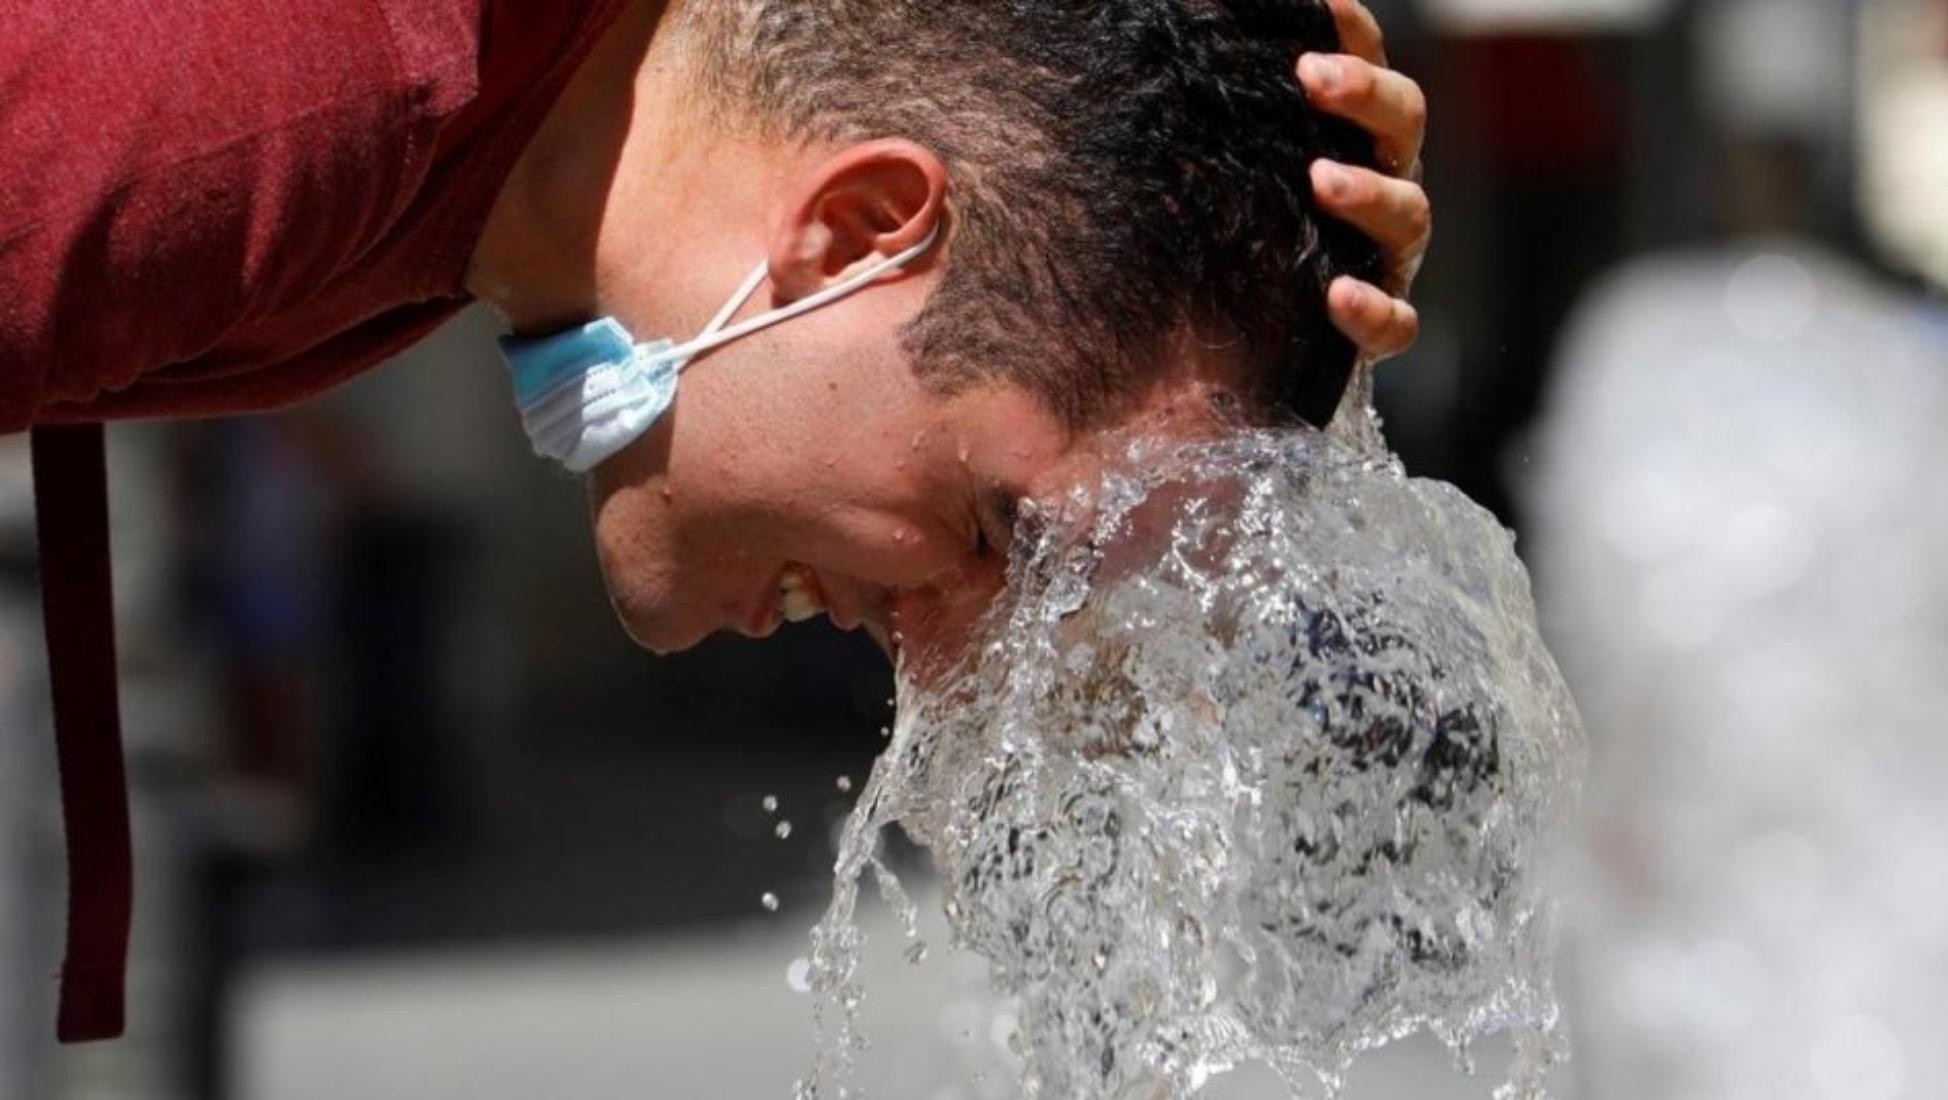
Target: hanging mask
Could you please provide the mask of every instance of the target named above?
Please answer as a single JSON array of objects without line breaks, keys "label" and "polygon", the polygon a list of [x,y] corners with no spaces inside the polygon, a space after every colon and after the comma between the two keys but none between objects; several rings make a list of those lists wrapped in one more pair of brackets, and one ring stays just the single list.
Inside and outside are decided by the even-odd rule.
[{"label": "hanging mask", "polygon": [[768,278],[768,265],[760,263],[700,335],[681,345],[667,338],[641,343],[613,316],[545,337],[501,339],[501,350],[512,376],[516,403],[537,455],[556,461],[574,474],[586,473],[642,436],[674,403],[680,375],[698,356],[748,335],[828,305],[868,287],[889,272],[907,266],[930,250],[939,234],[938,225],[920,244],[868,267],[848,279],[785,306],[732,325],[730,320]]}]

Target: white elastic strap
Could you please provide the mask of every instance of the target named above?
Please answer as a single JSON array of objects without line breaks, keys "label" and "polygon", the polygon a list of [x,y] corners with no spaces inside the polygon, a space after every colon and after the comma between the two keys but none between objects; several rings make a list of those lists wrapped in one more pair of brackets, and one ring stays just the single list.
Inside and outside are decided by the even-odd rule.
[{"label": "white elastic strap", "polygon": [[768,262],[760,262],[733,296],[695,339],[700,340],[715,335],[725,327],[768,277]]},{"label": "white elastic strap", "polygon": [[768,263],[761,263],[706,329],[692,341],[660,352],[651,358],[655,361],[677,360],[679,372],[686,369],[697,356],[754,333],[818,309],[867,287],[892,270],[903,268],[929,251],[938,238],[940,228],[937,223],[923,240],[909,249],[890,257],[839,283],[780,308],[726,328],[722,327],[752,296],[768,277]]}]

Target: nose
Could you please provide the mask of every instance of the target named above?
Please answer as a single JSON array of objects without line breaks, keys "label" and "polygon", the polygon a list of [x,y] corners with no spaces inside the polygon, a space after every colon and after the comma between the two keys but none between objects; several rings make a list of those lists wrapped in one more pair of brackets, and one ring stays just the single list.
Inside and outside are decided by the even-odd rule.
[{"label": "nose", "polygon": [[998,561],[974,563],[935,583],[898,593],[892,600],[890,617],[895,645],[903,664],[924,678],[938,675],[958,660],[972,641],[983,618],[1005,586],[1005,565]]}]

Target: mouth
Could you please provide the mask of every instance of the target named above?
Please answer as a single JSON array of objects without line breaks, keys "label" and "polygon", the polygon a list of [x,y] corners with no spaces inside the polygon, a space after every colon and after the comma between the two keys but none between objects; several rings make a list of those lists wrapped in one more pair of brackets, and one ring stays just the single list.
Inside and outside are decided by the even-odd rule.
[{"label": "mouth", "polygon": [[783,624],[805,622],[826,611],[826,599],[815,575],[809,568],[795,563],[784,567],[755,594],[747,606],[738,631],[748,637],[759,639],[771,637]]},{"label": "mouth", "polygon": [[753,636],[767,636],[784,623],[803,623],[824,615],[841,631],[864,630],[891,656],[893,649],[884,615],[884,598],[875,599],[855,585],[830,582],[809,566],[793,563],[782,569],[773,580],[768,591],[769,599],[753,610],[751,624]]},{"label": "mouth", "polygon": [[746,613],[741,632],[753,638],[769,637],[785,623],[802,623],[827,613],[837,621],[844,617],[831,610],[826,592],[817,575],[810,567],[793,563],[780,570],[754,598]]},{"label": "mouth", "polygon": [[822,613],[829,613],[828,599],[816,573],[807,566],[792,564],[782,570],[775,581],[777,615],[784,621],[794,623],[807,622]]},{"label": "mouth", "polygon": [[737,628],[738,632],[749,638],[758,639],[768,638],[778,630],[784,618],[777,593],[777,585],[775,581],[770,588],[756,596],[745,612],[743,621]]}]

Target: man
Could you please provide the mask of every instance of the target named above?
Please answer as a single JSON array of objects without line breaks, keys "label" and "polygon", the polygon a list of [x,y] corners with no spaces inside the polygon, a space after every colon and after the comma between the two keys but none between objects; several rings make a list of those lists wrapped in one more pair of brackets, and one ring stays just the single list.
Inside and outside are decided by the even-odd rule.
[{"label": "man", "polygon": [[[481,297],[529,339],[510,345],[517,398],[538,450],[589,476],[597,539],[614,602],[630,633],[653,650],[678,650],[719,629],[758,634],[825,609],[838,624],[937,638],[992,590],[1016,501],[1057,487],[1092,460],[1103,429],[1174,430],[1210,418],[1213,405],[1327,416],[1354,347],[1382,356],[1412,341],[1413,311],[1398,300],[1427,240],[1427,199],[1414,182],[1423,113],[1418,87],[1381,67],[1379,29],[1356,0],[971,0],[958,5],[895,0],[404,0],[172,5],[93,0],[11,13],[0,41],[8,163],[0,229],[0,431],[125,417],[246,412],[298,400],[367,368]],[[122,784],[111,684],[98,430],[37,428],[35,450],[53,676],[74,889],[61,1034],[79,1039],[118,1032],[127,898],[126,820],[91,808]],[[1371,131],[1386,174],[1357,163],[1361,141],[1333,113]],[[672,344],[641,344],[633,333],[673,333]]]}]

